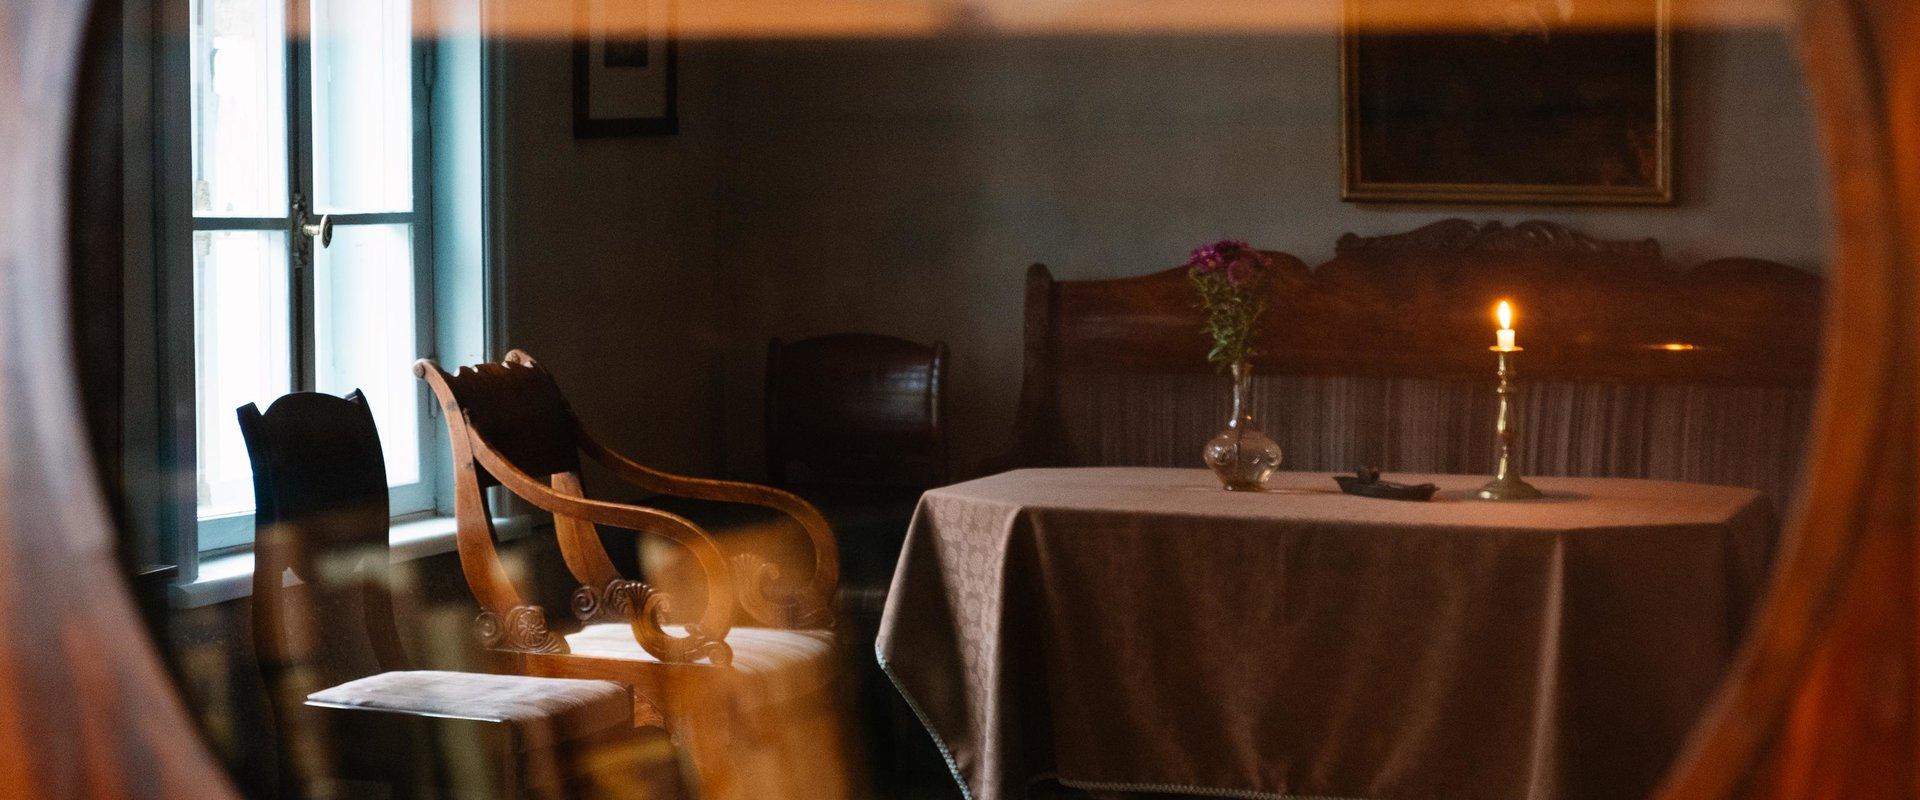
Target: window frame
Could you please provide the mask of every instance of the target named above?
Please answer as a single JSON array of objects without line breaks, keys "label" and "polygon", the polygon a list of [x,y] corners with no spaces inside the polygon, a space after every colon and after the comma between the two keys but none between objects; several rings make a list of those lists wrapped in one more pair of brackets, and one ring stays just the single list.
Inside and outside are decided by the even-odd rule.
[{"label": "window frame", "polygon": [[[207,230],[285,230],[292,239],[289,268],[294,284],[293,391],[310,390],[315,384],[313,249],[293,227],[300,222],[290,200],[294,193],[312,199],[312,51],[305,39],[291,36],[287,44],[289,207],[281,218],[197,217],[193,210],[193,174],[191,0],[152,0],[152,52],[144,78],[152,90],[152,204],[154,252],[153,310],[139,330],[153,330],[155,388],[151,408],[156,481],[154,526],[155,552],[181,564],[181,581],[194,581],[199,561],[252,549],[252,512],[198,519],[194,309],[194,234]],[[477,331],[442,331],[436,289],[447,278],[436,264],[444,200],[434,192],[444,167],[436,159],[436,75],[442,42],[412,37],[413,203],[411,212],[334,215],[334,225],[394,223],[410,224],[414,265],[416,352],[431,358],[455,341],[458,351],[493,351],[501,325],[495,221],[498,163],[471,165],[484,191],[457,203],[479,205],[479,263],[458,267],[478,273],[471,282],[484,306]],[[416,26],[428,15],[472,19],[475,35],[465,43],[470,65],[479,71],[465,88],[475,94],[480,157],[490,160],[497,154],[500,92],[494,69],[500,58],[498,41],[489,34],[494,0],[412,0]],[[451,512],[444,426],[424,387],[415,387],[420,480],[390,489],[392,517],[397,523]],[[285,0],[290,28],[301,28],[311,11],[308,0]],[[129,138],[129,149],[142,146]]]}]

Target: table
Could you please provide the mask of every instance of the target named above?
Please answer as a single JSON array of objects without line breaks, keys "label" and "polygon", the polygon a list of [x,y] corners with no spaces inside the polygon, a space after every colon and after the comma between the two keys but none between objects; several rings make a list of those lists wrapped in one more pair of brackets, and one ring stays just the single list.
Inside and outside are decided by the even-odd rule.
[{"label": "table", "polygon": [[1537,478],[1546,500],[1494,504],[1467,499],[1485,476],[1388,476],[1443,487],[1432,504],[1340,495],[1327,474],[1282,473],[1260,494],[1227,493],[1204,470],[1095,468],[1015,471],[931,491],[919,503],[896,573],[876,647],[882,665],[931,731],[971,800],[1019,800],[1032,782],[1048,779],[1094,791],[1386,800],[1636,798],[1652,791],[1724,674],[1765,575],[1776,527],[1769,503],[1751,489],[1623,479]]}]

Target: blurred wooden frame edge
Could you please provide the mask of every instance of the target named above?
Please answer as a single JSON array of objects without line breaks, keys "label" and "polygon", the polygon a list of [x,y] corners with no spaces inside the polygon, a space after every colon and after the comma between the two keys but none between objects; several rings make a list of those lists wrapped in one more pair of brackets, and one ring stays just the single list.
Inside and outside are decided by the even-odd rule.
[{"label": "blurred wooden frame edge", "polygon": [[74,318],[74,255],[117,235],[117,222],[71,211],[95,208],[103,191],[118,208],[118,140],[85,127],[106,124],[118,111],[115,45],[119,36],[117,5],[80,0],[9,4],[0,14],[0,40],[12,45],[0,60],[0,187],[0,369],[0,553],[0,628],[5,631],[0,686],[0,780],[14,797],[236,797],[230,780],[202,740],[135,606],[118,554],[117,529],[89,445]]},{"label": "blurred wooden frame edge", "polygon": [[[1920,520],[1912,496],[1920,434],[1916,429],[1915,319],[1920,316],[1920,293],[1915,293],[1917,212],[1911,186],[1900,185],[1898,167],[1920,156],[1920,142],[1894,127],[1918,121],[1901,109],[1920,102],[1920,90],[1909,77],[1920,55],[1919,18],[1904,0],[1798,0],[1795,34],[1808,75],[1829,170],[1837,235],[1824,328],[1823,362],[1800,504],[1787,515],[1787,534],[1760,611],[1750,625],[1735,665],[1656,799],[1681,800],[1740,797],[1843,796],[1855,800],[1914,797],[1916,644],[1911,590]],[[1885,712],[1899,710],[1891,731]]]},{"label": "blurred wooden frame edge", "polygon": [[[0,193],[0,258],[1,343],[0,398],[5,464],[0,598],[12,606],[30,599],[47,614],[7,615],[7,665],[0,669],[0,689],[15,710],[0,722],[0,766],[46,796],[236,796],[203,742],[179,733],[195,729],[149,638],[138,624],[124,576],[117,569],[103,494],[86,453],[66,305],[45,302],[70,276],[65,226],[69,179],[85,182],[86,167],[64,171],[76,141],[73,91],[82,73],[81,31],[92,2],[18,4],[0,18],[0,41],[70,41],[77,45],[22,48],[0,65],[0,108],[11,121],[4,173],[9,187],[42,186],[42,191]],[[1782,743],[1804,747],[1820,742],[1782,736],[1792,714],[1805,714],[1804,686],[1830,635],[1845,622],[1843,591],[1859,576],[1861,545],[1876,534],[1911,543],[1915,528],[1912,507],[1875,510],[1884,482],[1911,476],[1916,442],[1913,376],[1907,361],[1916,343],[1912,218],[1904,216],[1894,166],[1908,161],[1887,126],[1912,119],[1890,116],[1894,92],[1913,88],[1888,80],[1920,44],[1883,26],[1916,22],[1897,0],[1803,0],[1801,37],[1834,172],[1841,251],[1833,260],[1835,296],[1827,332],[1827,368],[1802,507],[1791,513],[1791,534],[1761,614],[1754,622],[1736,667],[1660,799],[1728,798],[1759,790],[1765,760],[1783,758]],[[1912,793],[1911,750],[1902,772],[1859,777],[1894,797]],[[82,658],[49,642],[77,640],[115,649],[115,658]],[[1907,652],[1902,687],[1911,686],[1913,641],[1891,642]],[[1836,770],[1866,760],[1832,752]],[[1868,716],[1866,708],[1827,708],[1832,715]],[[1849,408],[1846,398],[1871,395],[1883,401]],[[1899,711],[1911,732],[1911,698]],[[36,728],[58,714],[69,722]]]}]

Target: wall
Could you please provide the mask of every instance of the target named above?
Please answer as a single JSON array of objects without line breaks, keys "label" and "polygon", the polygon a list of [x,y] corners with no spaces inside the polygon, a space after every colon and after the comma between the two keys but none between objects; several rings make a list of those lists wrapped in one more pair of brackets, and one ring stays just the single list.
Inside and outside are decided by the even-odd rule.
[{"label": "wall", "polygon": [[716,46],[721,194],[716,231],[727,290],[753,313],[727,312],[735,333],[721,362],[724,442],[719,458],[729,470],[750,476],[760,470],[760,354],[768,335],[796,337],[860,328],[952,345],[951,402],[956,468],[963,473],[1004,444],[1019,383],[1022,273],[1037,260],[1067,279],[1131,275],[1172,266],[1197,244],[1229,236],[1323,262],[1341,232],[1394,233],[1449,216],[1515,221],[1544,217],[1599,236],[1658,237],[1683,264],[1723,255],[1757,255],[1818,271],[1828,242],[1824,187],[1802,78],[1786,37],[1774,31],[1682,32],[1675,41],[1679,204],[1661,208],[1362,206],[1339,201],[1338,38],[1332,32],[1256,37],[1013,38],[970,35],[929,42],[738,42]]},{"label": "wall", "polygon": [[[682,134],[668,137],[585,140],[572,137],[571,44],[551,41],[521,41],[505,45],[500,67],[505,87],[502,149],[508,154],[500,180],[506,346],[524,348],[556,372],[583,419],[605,440],[650,463],[677,470],[708,471],[712,468],[715,393],[713,376],[725,329],[712,268],[717,262],[714,163],[721,119],[710,104],[717,96],[709,87],[713,71],[699,48],[684,48],[680,61]],[[539,0],[568,15],[570,4]]]},{"label": "wall", "polygon": [[683,41],[680,73],[682,134],[659,138],[575,140],[570,133],[570,45],[529,41],[507,47],[503,203],[508,343],[531,350],[572,386],[581,415],[617,445],[669,468],[753,477],[761,473],[761,376],[765,339],[861,328],[950,344],[954,351],[950,392],[956,466],[963,471],[1003,444],[1018,389],[1022,269],[1038,260],[1066,279],[1132,275],[1176,264],[1193,245],[1231,235],[1322,262],[1341,232],[1398,232],[1441,218],[1551,219],[1599,236],[1659,238],[1682,264],[1725,255],[1757,255],[1818,271],[1828,244],[1826,192],[1803,81],[1788,39],[1776,30],[1680,31],[1675,64],[1679,203],[1672,207],[1619,208],[1355,205],[1339,201],[1338,38],[1332,31],[1249,37],[1009,37],[975,33],[925,41]]}]

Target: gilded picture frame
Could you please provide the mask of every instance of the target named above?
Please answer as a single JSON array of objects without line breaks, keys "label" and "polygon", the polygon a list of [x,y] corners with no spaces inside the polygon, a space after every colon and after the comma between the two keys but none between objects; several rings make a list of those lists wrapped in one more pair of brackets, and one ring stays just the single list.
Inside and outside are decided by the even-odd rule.
[{"label": "gilded picture frame", "polygon": [[[1675,201],[1671,0],[1593,3],[1582,0],[1474,0],[1489,8],[1485,28],[1413,33],[1396,31],[1406,0],[1346,0],[1341,38],[1342,200],[1353,202],[1660,205]],[[1581,19],[1583,11],[1598,8],[1610,16],[1600,20]]]}]

